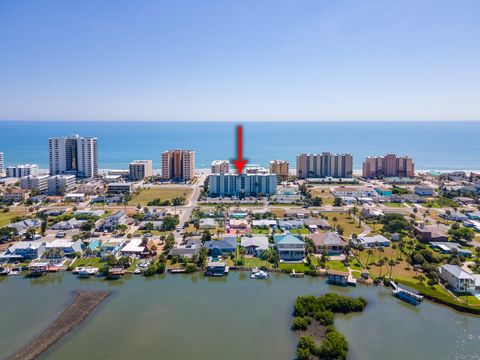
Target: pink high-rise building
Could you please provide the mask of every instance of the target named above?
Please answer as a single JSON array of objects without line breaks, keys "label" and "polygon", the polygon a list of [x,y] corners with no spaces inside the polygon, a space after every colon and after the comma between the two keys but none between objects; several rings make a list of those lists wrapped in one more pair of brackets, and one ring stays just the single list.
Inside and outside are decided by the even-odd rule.
[{"label": "pink high-rise building", "polygon": [[363,164],[363,177],[366,178],[400,177],[414,177],[414,164],[412,158],[405,156],[401,156],[399,157],[394,154],[388,154],[382,157],[367,157]]}]

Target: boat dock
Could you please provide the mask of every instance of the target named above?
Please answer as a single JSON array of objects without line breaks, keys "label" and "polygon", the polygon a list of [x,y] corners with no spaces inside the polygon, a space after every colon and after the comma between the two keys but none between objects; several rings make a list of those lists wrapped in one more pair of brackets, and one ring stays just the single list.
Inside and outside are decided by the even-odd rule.
[{"label": "boat dock", "polygon": [[401,287],[394,282],[392,280],[390,283],[393,289],[392,294],[400,299],[409,303],[416,306],[422,302],[423,298],[423,296],[410,290]]}]

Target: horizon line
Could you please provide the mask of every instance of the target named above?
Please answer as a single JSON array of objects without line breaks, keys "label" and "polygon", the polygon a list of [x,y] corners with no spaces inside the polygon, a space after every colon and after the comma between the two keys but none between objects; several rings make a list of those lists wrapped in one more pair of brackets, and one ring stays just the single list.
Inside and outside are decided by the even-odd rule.
[{"label": "horizon line", "polygon": [[424,122],[480,122],[480,119],[400,119],[389,119],[385,120],[379,119],[368,120],[358,119],[348,119],[326,120],[302,119],[292,120],[294,119],[230,119],[232,120],[214,119],[205,120],[199,119],[0,119],[0,122],[229,122],[233,123],[244,122],[296,122],[300,123],[315,122],[323,122],[328,123],[337,122],[341,123],[350,122]]}]

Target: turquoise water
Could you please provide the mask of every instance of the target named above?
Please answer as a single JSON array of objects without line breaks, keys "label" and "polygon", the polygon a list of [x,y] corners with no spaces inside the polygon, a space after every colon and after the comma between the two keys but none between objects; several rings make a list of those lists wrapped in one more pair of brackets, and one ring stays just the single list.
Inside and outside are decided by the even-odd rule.
[{"label": "turquoise water", "polygon": [[250,280],[247,273],[232,272],[225,278],[207,278],[199,274],[159,276],[150,278],[127,276],[123,279],[110,282],[96,279],[80,280],[68,273],[54,274],[35,279],[8,277],[0,278],[0,357],[6,357],[41,331],[63,308],[72,298],[73,290],[80,288],[89,289],[110,289],[114,294],[103,304],[79,327],[48,351],[42,358],[52,360],[113,359],[117,360],[144,359],[177,360],[193,359],[204,360],[241,360],[250,359],[273,360],[294,360],[296,339],[290,328],[292,317],[293,304],[297,296],[309,294],[319,295],[331,291],[351,296],[363,296],[369,301],[364,313],[336,317],[336,326],[346,337],[350,344],[349,360],[387,359],[392,360],[415,359],[477,359],[480,348],[480,318],[459,313],[426,301],[416,308],[392,296],[388,289],[381,287],[367,287],[345,288],[327,285],[324,278],[295,278],[275,273],[270,280]]},{"label": "turquoise water", "polygon": [[[480,122],[246,122],[244,126],[244,154],[251,163],[266,165],[273,158],[289,160],[294,168],[297,152],[348,152],[354,155],[354,169],[360,169],[363,159],[368,155],[380,155],[391,152],[413,156],[417,169],[480,169]],[[52,136],[64,136],[75,133],[87,136],[96,136],[99,140],[99,168],[127,168],[130,161],[136,159],[153,159],[155,168],[160,168],[160,152],[172,148],[190,148],[196,150],[197,168],[207,168],[213,159],[232,159],[235,155],[235,124],[227,122],[12,122],[0,122],[0,152],[5,152],[5,163],[11,164],[23,162],[38,163],[42,168],[48,168],[48,138]]]}]

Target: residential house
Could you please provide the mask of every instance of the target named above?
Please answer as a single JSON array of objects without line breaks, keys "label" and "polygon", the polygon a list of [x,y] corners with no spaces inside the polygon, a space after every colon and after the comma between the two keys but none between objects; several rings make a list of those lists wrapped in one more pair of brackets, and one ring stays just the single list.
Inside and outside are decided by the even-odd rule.
[{"label": "residential house", "polygon": [[84,220],[78,220],[74,218],[71,219],[67,221],[61,221],[55,224],[51,227],[54,230],[71,230],[80,228],[86,221]]},{"label": "residential house", "polygon": [[119,211],[107,217],[103,220],[103,222],[100,226],[100,230],[103,231],[114,231],[118,225],[122,225],[126,223],[127,219],[127,217],[123,211]]},{"label": "residential house", "polygon": [[12,260],[12,261],[31,260],[39,258],[42,256],[45,250],[45,242],[41,241],[20,241],[14,243],[1,254],[0,255],[0,259],[9,261]]},{"label": "residential house", "polygon": [[309,230],[313,231],[319,229],[326,230],[331,229],[331,226],[327,220],[320,218],[312,218],[304,220],[304,224],[308,226]]},{"label": "residential house", "polygon": [[441,279],[447,282],[454,291],[461,292],[471,292],[475,291],[475,278],[471,273],[467,272],[457,265],[446,264],[439,267],[439,274]]},{"label": "residential house", "polygon": [[439,226],[426,226],[422,227],[417,225],[414,229],[415,234],[420,236],[421,237],[421,241],[426,242],[444,242],[448,241],[448,234],[443,229],[443,227]]},{"label": "residential house", "polygon": [[199,220],[199,228],[202,229],[215,229],[217,226],[217,222],[212,218],[203,218]]},{"label": "residential house", "polygon": [[382,235],[376,234],[378,235],[368,236],[358,236],[356,240],[356,244],[361,245],[365,248],[370,248],[378,246],[383,247],[388,247],[391,245],[391,241]]},{"label": "residential house", "polygon": [[269,244],[268,236],[264,235],[256,235],[252,236],[242,236],[240,246],[246,249],[247,254],[258,257],[261,257],[268,248]]},{"label": "residential house", "polygon": [[55,240],[50,243],[46,243],[45,252],[50,259],[54,258],[58,259],[64,257],[62,256],[67,256],[72,255],[76,253],[83,253],[82,244],[81,240],[74,241],[64,240]]},{"label": "residential house", "polygon": [[429,186],[425,186],[417,185],[414,189],[415,194],[419,195],[420,196],[431,196],[434,194],[434,190],[433,188]]},{"label": "residential house", "polygon": [[28,229],[33,228],[39,227],[41,225],[41,221],[40,220],[32,219],[26,219],[15,223],[9,224],[8,223],[8,227],[14,228],[18,231],[17,232],[18,235],[22,235],[26,233]]},{"label": "residential house", "polygon": [[141,238],[133,238],[125,245],[123,247],[120,251],[121,254],[125,256],[129,256],[134,255],[139,257],[142,256],[149,254],[149,252],[146,247],[143,243],[143,239]]},{"label": "residential house", "polygon": [[22,189],[14,188],[4,192],[2,196],[3,201],[6,202],[21,202],[25,201],[28,197],[28,193],[27,191]]},{"label": "residential house", "polygon": [[430,246],[433,248],[438,249],[441,253],[446,254],[450,254],[455,251],[461,256],[466,257],[471,257],[472,253],[473,252],[467,249],[462,249],[460,244],[455,242],[430,242]]},{"label": "residential house", "polygon": [[458,222],[462,221],[466,221],[469,219],[467,215],[460,212],[453,212],[449,213],[443,213],[439,215],[441,218],[452,221],[458,221]]},{"label": "residential house", "polygon": [[305,244],[301,237],[290,234],[285,234],[281,235],[274,235],[274,246],[279,256],[282,261],[303,261],[305,254]]},{"label": "residential house", "polygon": [[195,255],[198,255],[200,251],[202,245],[201,240],[197,239],[192,239],[190,240],[186,242],[188,243],[181,245],[177,245],[171,249],[168,255],[169,257],[174,256],[180,256],[186,258],[190,258]]},{"label": "residential house", "polygon": [[105,257],[109,255],[117,255],[118,253],[122,248],[126,240],[125,238],[112,238],[105,241],[101,244],[100,251],[100,256]]},{"label": "residential house", "polygon": [[322,253],[323,250],[326,249],[329,255],[336,255],[340,254],[348,243],[337,233],[331,232],[325,233],[314,233],[306,235],[306,238],[310,239],[314,244],[316,253]]},{"label": "residential house", "polygon": [[203,246],[208,249],[209,255],[212,256],[219,256],[223,254],[224,253],[231,253],[236,251],[236,237],[226,237],[221,240],[218,240],[206,241]]},{"label": "residential house", "polygon": [[302,220],[279,220],[278,222],[278,226],[283,229],[289,230],[292,229],[300,228],[304,227],[304,221]]},{"label": "residential house", "polygon": [[252,227],[257,227],[266,228],[273,227],[277,225],[277,220],[266,219],[262,219],[260,220],[252,220]]},{"label": "residential house", "polygon": [[142,221],[138,226],[140,230],[162,230],[163,225],[163,221]]}]

